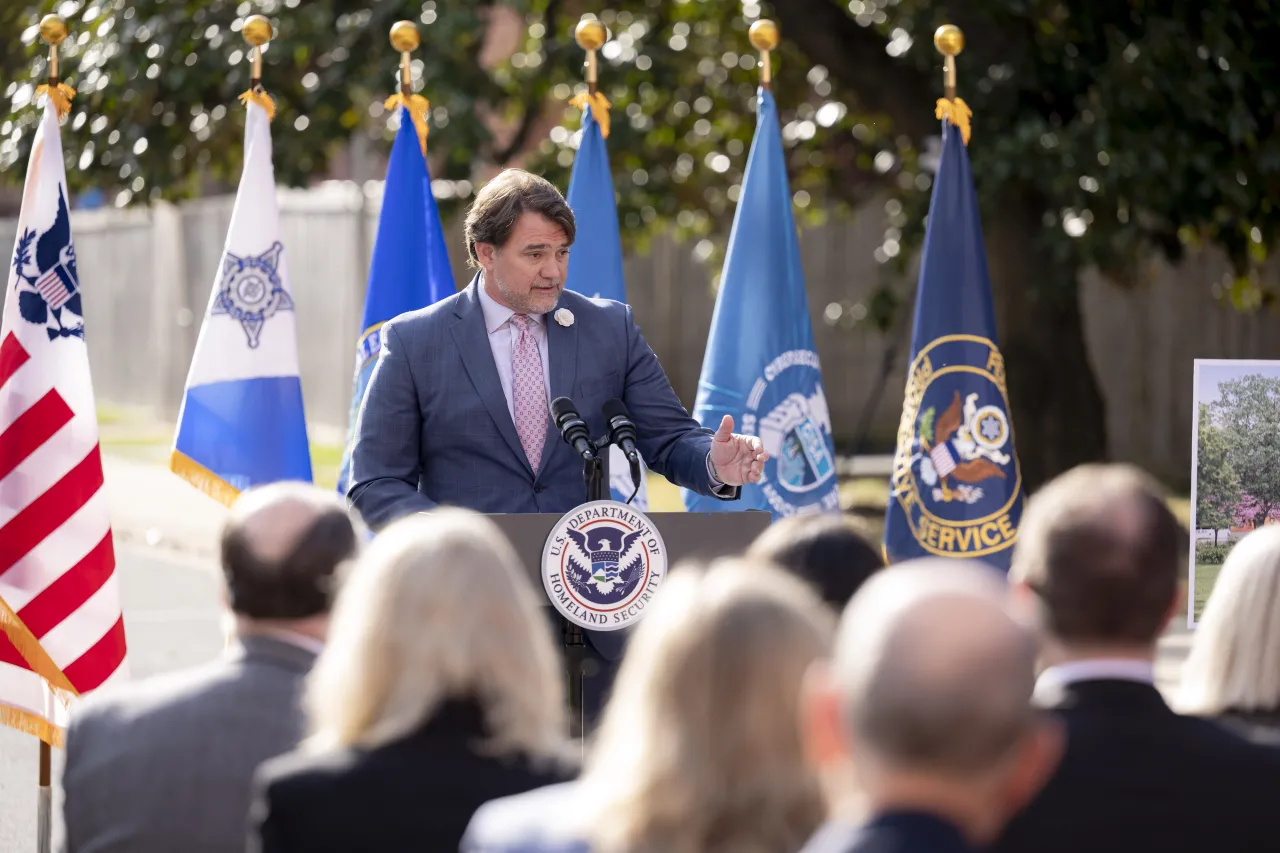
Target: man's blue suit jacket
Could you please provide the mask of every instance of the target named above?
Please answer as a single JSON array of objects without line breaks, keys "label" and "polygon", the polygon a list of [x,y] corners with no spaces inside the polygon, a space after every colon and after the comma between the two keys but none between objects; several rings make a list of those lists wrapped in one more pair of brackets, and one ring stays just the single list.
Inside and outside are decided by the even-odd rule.
[{"label": "man's blue suit jacket", "polygon": [[[348,500],[372,529],[378,530],[399,517],[448,504],[486,513],[566,513],[586,500],[582,461],[551,423],[545,435],[541,467],[535,476],[525,456],[500,383],[479,302],[479,275],[462,291],[421,310],[402,315],[382,326],[382,349],[368,385],[357,422]],[[565,289],[556,306],[571,310],[575,321],[567,327],[546,316],[551,400],[563,395],[573,399],[593,438],[606,433],[601,407],[610,398],[621,398],[636,426],[638,448],[648,467],[680,486],[713,497],[706,461],[713,435],[690,416],[674,392],[658,360],[635,323],[630,306],[609,299],[591,299]],[[725,499],[736,499],[740,490],[732,487]]]}]

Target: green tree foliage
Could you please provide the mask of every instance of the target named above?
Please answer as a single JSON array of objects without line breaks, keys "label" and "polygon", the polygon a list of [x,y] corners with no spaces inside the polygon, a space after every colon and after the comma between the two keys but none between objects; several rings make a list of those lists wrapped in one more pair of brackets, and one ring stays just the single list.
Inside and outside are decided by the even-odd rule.
[{"label": "green tree foliage", "polygon": [[1273,508],[1280,506],[1280,379],[1254,374],[1219,384],[1220,399],[1213,405],[1215,418],[1221,425],[1227,444],[1226,461],[1238,477],[1240,491],[1251,499],[1254,523],[1261,527]]},{"label": "green tree foliage", "polygon": [[1212,421],[1209,404],[1201,403],[1198,410],[1196,476],[1196,526],[1201,529],[1211,529],[1215,531],[1214,544],[1217,545],[1217,531],[1228,527],[1234,523],[1235,510],[1240,500],[1240,483],[1229,457],[1231,448],[1227,433]]},{"label": "green tree foliage", "polygon": [[[495,165],[525,164],[565,187],[580,116],[567,102],[581,88],[583,55],[571,32],[583,12],[599,13],[614,37],[600,56],[601,87],[612,103],[611,149],[626,240],[634,250],[661,229],[692,238],[704,258],[724,244],[752,133],[757,72],[746,29],[754,16],[774,16],[784,40],[774,55],[774,78],[801,226],[886,195],[884,240],[875,255],[887,272],[866,305],[845,314],[885,331],[909,308],[910,292],[892,284],[922,235],[939,127],[932,108],[942,92],[941,61],[931,41],[936,26],[954,22],[966,32],[957,92],[974,110],[970,155],[979,191],[1024,475],[1031,487],[1059,470],[1106,453],[1102,399],[1087,357],[1075,284],[1080,267],[1094,263],[1119,283],[1128,283],[1148,249],[1178,259],[1187,246],[1211,243],[1227,251],[1236,273],[1226,281],[1206,282],[1245,310],[1271,302],[1256,273],[1277,237],[1280,155],[1276,116],[1280,114],[1280,1],[1004,0],[949,4],[928,0],[616,0],[607,4],[568,0],[422,0],[372,3],[343,0],[74,0],[61,4],[76,42],[65,47],[67,76],[80,92],[66,132],[73,187],[101,186],[122,203],[224,187],[239,173],[242,120],[236,97],[248,84],[249,68],[236,20],[255,11],[271,16],[278,34],[266,55],[265,84],[280,106],[274,133],[278,177],[302,184],[362,133],[386,147],[392,137],[380,101],[396,87],[396,59],[386,40],[391,23],[404,17],[422,23],[423,46],[415,55],[415,86],[432,101],[432,172],[458,189],[455,204]],[[28,47],[0,59],[0,93],[18,108],[0,127],[0,176],[16,177],[30,142],[36,111],[23,107],[42,68],[34,23],[56,4],[18,1],[0,13],[0,40]],[[514,43],[503,44],[511,14],[518,18]]]}]

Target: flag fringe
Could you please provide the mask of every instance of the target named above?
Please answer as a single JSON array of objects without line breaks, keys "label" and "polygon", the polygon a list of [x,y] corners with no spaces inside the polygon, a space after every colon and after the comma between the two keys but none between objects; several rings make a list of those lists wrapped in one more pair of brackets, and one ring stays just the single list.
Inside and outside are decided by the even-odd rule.
[{"label": "flag fringe", "polygon": [[36,97],[43,95],[47,96],[54,105],[60,119],[66,117],[70,111],[71,101],[77,92],[67,83],[59,83],[53,86],[44,83],[36,88]]},{"label": "flag fringe", "polygon": [[398,105],[407,110],[416,129],[422,153],[425,159],[427,151],[427,140],[429,132],[427,120],[428,111],[430,107],[429,102],[424,96],[415,94],[406,96],[398,93],[387,98],[383,105],[389,111]]},{"label": "flag fringe", "polygon": [[39,641],[30,630],[4,600],[0,598],[0,630],[10,641],[23,659],[34,673],[48,682],[51,688],[64,691],[73,696],[80,695],[66,676],[43,648]]},{"label": "flag fringe", "polygon": [[239,97],[239,100],[246,105],[250,102],[255,103],[264,109],[267,115],[269,121],[275,118],[275,104],[272,98],[266,91],[259,88],[255,88],[244,91]]},{"label": "flag fringe", "polygon": [[609,109],[611,104],[602,92],[597,91],[593,94],[585,93],[580,93],[570,100],[569,104],[585,111],[589,106],[594,119],[600,126],[602,138],[608,139],[610,130],[610,118]]},{"label": "flag fringe", "polygon": [[957,97],[953,100],[942,98],[938,99],[935,111],[936,118],[948,120],[960,130],[963,141],[966,147],[970,140],[971,132],[970,119],[972,115],[972,111],[962,99]]},{"label": "flag fringe", "polygon": [[9,706],[0,705],[0,725],[6,726],[36,737],[54,748],[65,749],[65,733],[62,728],[40,716],[31,712]]},{"label": "flag fringe", "polygon": [[231,506],[239,495],[239,491],[202,465],[179,451],[172,450],[170,460],[170,470],[210,497],[227,506]]}]

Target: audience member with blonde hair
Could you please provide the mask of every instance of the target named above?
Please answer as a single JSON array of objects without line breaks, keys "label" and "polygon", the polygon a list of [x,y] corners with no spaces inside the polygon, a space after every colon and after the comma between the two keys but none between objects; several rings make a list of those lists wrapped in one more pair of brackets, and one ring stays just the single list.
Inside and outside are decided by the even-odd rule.
[{"label": "audience member with blonde hair", "polygon": [[346,851],[366,849],[454,850],[474,809],[484,801],[570,778],[563,738],[568,726],[555,648],[532,587],[508,541],[491,521],[469,510],[443,509],[395,522],[375,538],[338,597],[328,646],[317,662],[306,697],[311,733],[301,749],[263,766],[256,780],[250,849],[266,851]]},{"label": "audience member with blonde hair", "polygon": [[1267,525],[1248,534],[1230,550],[1195,629],[1191,651],[1182,671],[1178,706],[1183,713],[1213,717],[1256,740],[1280,744],[1280,525]]},{"label": "audience member with blonde hair", "polygon": [[829,652],[835,617],[808,585],[775,567],[725,559],[705,568],[687,564],[675,566],[633,635],[579,781],[486,805],[476,814],[463,845],[463,851],[514,851],[589,850],[599,853],[795,853],[824,818],[825,810],[817,780],[806,765],[798,724],[801,683],[808,666]]}]

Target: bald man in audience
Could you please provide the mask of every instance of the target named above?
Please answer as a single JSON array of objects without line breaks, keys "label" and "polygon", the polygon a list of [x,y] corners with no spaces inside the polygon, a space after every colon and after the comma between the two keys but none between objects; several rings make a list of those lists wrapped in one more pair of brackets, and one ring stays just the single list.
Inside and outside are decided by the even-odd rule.
[{"label": "bald man in audience", "polygon": [[807,690],[805,719],[808,746],[835,805],[833,819],[812,838],[803,853],[965,853],[978,850],[994,838],[1010,815],[1029,800],[1052,771],[1062,748],[1061,726],[1031,707],[1037,649],[1033,628],[1013,616],[1003,576],[977,563],[932,559],[902,563],[873,574],[854,596],[844,614],[832,662],[814,672]]},{"label": "bald man in audience", "polygon": [[1186,572],[1190,536],[1169,509],[1163,489],[1140,470],[1126,465],[1085,465],[1064,473],[1031,497],[1021,522],[1010,571],[1015,597],[1040,618],[1045,667],[1036,686],[1036,703],[1058,715],[1067,725],[1067,747],[1060,766],[1041,794],[1012,821],[992,849],[996,853],[1060,853],[1150,850],[1165,853],[1276,849],[1280,842],[1280,750],[1253,745],[1212,722],[1175,714],[1154,684],[1157,641],[1173,618],[1184,618],[1179,582]]},{"label": "bald man in audience", "polygon": [[339,567],[355,556],[359,536],[343,502],[333,493],[305,484],[269,485],[244,492],[231,509],[220,543],[227,609],[235,624],[235,638],[221,657],[207,664],[94,693],[71,715],[63,777],[66,853],[160,853],[227,853],[243,851],[252,773],[261,762],[294,748],[302,736],[304,719],[299,703],[302,684],[323,644]]}]

